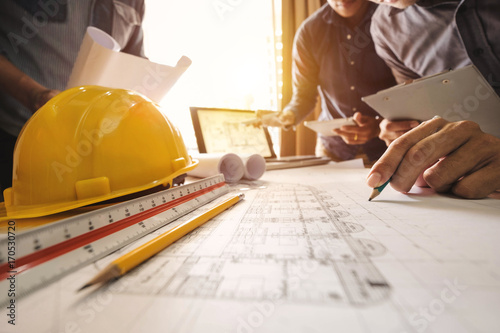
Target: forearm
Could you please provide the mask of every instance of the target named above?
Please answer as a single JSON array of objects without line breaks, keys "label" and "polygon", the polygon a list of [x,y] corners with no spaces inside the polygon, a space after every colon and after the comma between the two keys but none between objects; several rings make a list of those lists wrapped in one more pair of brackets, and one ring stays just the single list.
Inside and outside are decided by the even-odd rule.
[{"label": "forearm", "polygon": [[295,116],[295,124],[301,123],[314,109],[316,105],[317,101],[317,90],[315,89],[311,93],[311,91],[307,92],[303,91],[299,92],[294,92],[291,101],[284,107],[283,111],[292,112]]},{"label": "forearm", "polygon": [[295,116],[295,124],[299,124],[313,111],[318,99],[318,92],[320,67],[315,56],[311,50],[314,50],[314,42],[308,32],[303,27],[298,30],[294,43],[294,47],[292,57],[292,87],[293,91],[291,99],[283,110],[291,111]]},{"label": "forearm", "polygon": [[37,82],[13,65],[8,59],[1,55],[0,56],[0,89],[10,95],[32,111],[36,111],[38,107],[37,103],[38,97],[50,90]]}]

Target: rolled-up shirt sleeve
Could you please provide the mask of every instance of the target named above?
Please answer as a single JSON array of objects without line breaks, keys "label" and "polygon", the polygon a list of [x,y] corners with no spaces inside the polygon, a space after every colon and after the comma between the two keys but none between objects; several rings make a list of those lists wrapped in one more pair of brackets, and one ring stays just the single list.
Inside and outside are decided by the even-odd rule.
[{"label": "rolled-up shirt sleeve", "polygon": [[142,26],[143,18],[144,20],[145,6],[144,1],[140,0],[141,1],[128,1],[128,4],[123,2],[117,1],[114,2],[114,12],[112,32],[113,37],[116,39],[121,46],[123,52],[143,57],[145,57],[144,48],[144,36]]}]

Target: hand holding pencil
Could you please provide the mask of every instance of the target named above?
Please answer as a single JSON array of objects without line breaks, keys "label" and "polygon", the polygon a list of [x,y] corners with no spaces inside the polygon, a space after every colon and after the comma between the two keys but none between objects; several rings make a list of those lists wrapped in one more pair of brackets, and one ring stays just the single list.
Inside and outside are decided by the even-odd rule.
[{"label": "hand holding pencil", "polygon": [[222,202],[204,213],[177,226],[160,235],[130,252],[120,257],[112,262],[85,285],[79,289],[79,291],[95,284],[106,282],[119,277],[123,275],[176,241],[238,202],[244,198],[244,194],[240,193]]}]

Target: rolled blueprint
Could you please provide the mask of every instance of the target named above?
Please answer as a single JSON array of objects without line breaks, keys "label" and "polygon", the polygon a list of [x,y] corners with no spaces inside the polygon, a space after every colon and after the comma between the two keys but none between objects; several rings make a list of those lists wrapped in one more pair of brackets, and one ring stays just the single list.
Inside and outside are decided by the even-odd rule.
[{"label": "rolled blueprint", "polygon": [[244,175],[245,171],[245,167],[242,160],[238,155],[231,153],[225,154],[200,154],[192,157],[199,161],[199,165],[187,174],[191,176],[203,178],[212,176],[221,173],[224,175],[226,182],[238,182]]},{"label": "rolled blueprint", "polygon": [[144,58],[129,54],[120,52],[120,45],[107,33],[95,27],[88,27],[80,48],[66,88],[87,85],[99,85],[108,87],[134,90],[159,103],[167,93],[191,64],[191,60],[187,56],[182,56],[174,67],[156,63]]},{"label": "rolled blueprint", "polygon": [[193,158],[199,160],[199,165],[194,169],[186,173],[190,176],[203,178],[212,176],[221,173],[224,175],[226,182],[237,182],[243,178],[251,180],[255,180],[261,177],[265,170],[265,160],[260,154],[244,155],[239,156],[239,155],[232,153],[207,154],[202,154],[194,155]]},{"label": "rolled blueprint", "polygon": [[260,178],[264,173],[266,169],[266,162],[263,156],[256,154],[250,155],[239,155],[242,159],[245,166],[245,172],[243,178],[250,180],[256,180]]}]

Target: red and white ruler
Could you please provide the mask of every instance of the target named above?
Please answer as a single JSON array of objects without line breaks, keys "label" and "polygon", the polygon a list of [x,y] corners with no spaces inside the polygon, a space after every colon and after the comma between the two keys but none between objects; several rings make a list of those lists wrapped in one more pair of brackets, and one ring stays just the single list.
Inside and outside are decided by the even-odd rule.
[{"label": "red and white ruler", "polygon": [[[6,304],[12,296],[18,297],[55,280],[126,245],[229,192],[229,187],[224,180],[224,176],[220,174],[212,177],[103,208],[64,219],[23,232],[15,232],[15,221],[9,222],[9,232],[0,239],[0,304]],[[149,219],[161,213],[160,218]],[[14,295],[9,293],[10,288],[14,290]],[[14,280],[16,286],[11,286]]]}]

